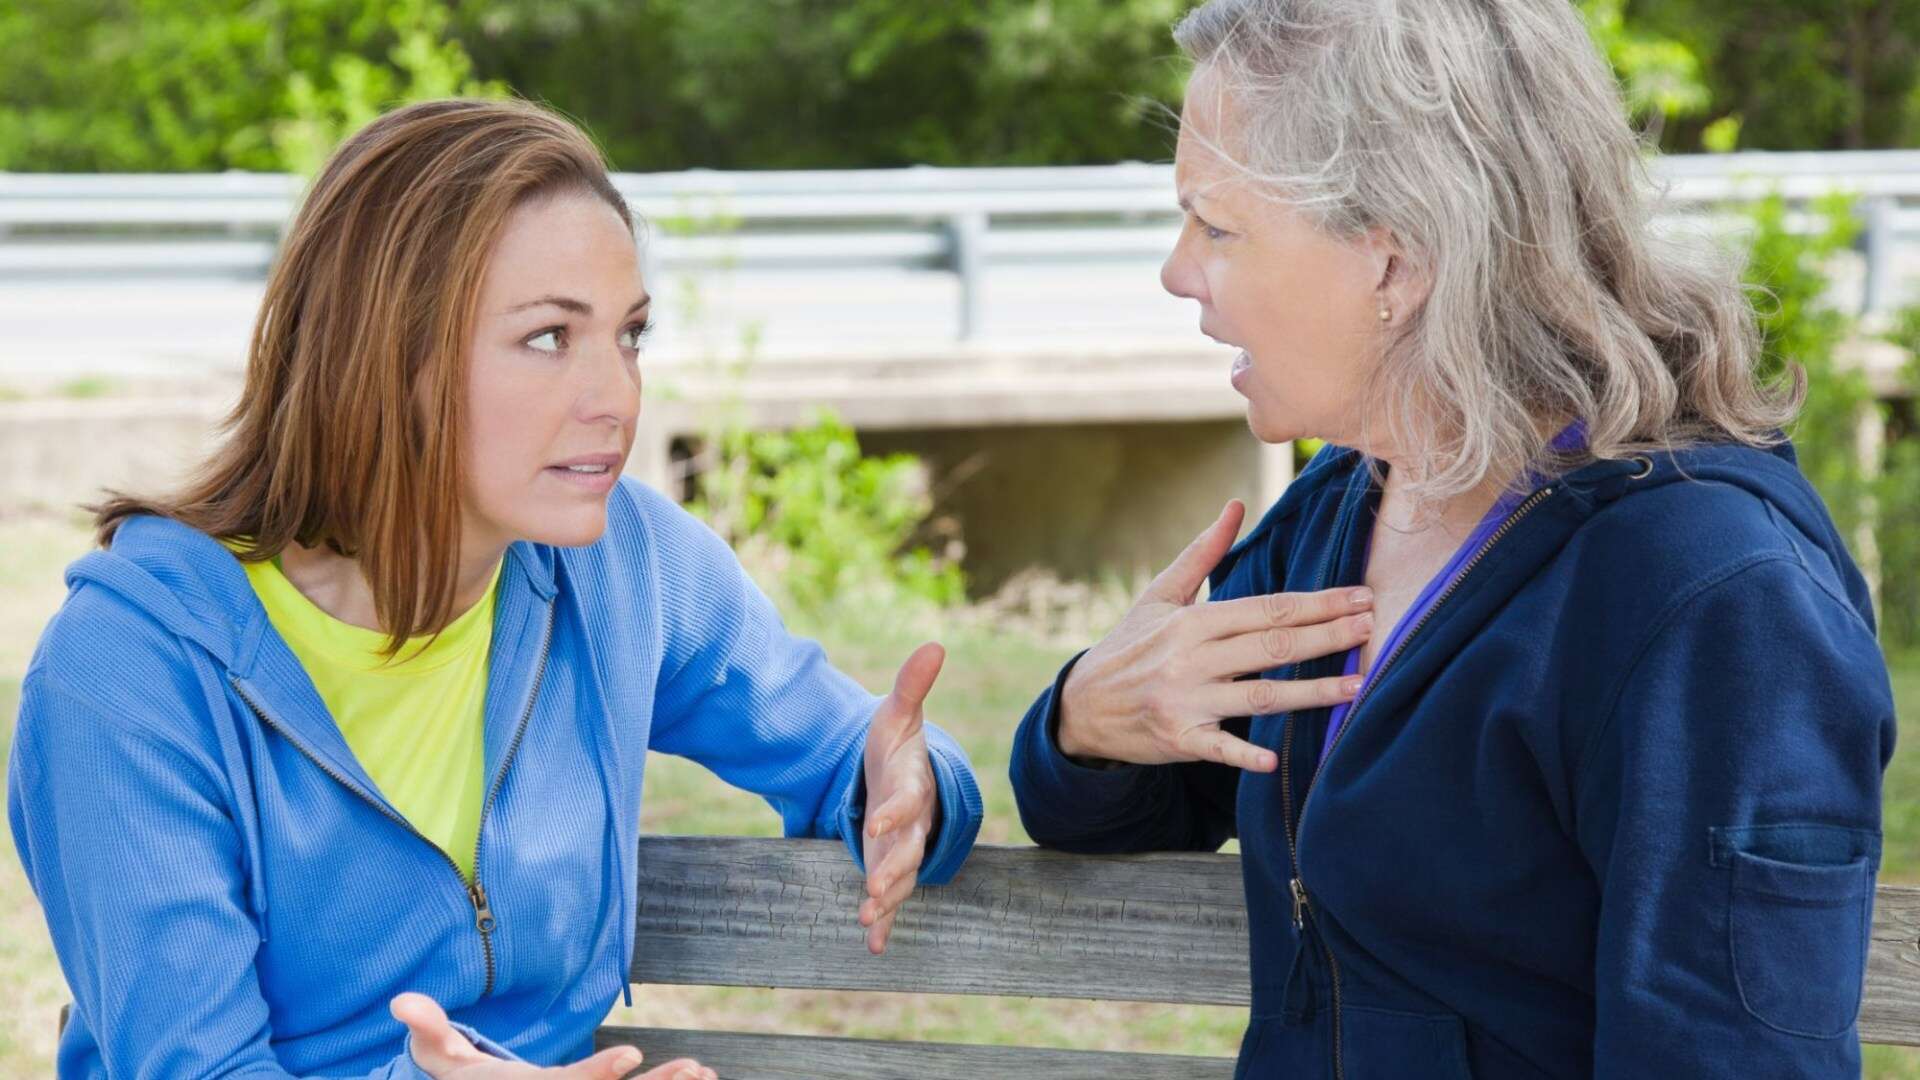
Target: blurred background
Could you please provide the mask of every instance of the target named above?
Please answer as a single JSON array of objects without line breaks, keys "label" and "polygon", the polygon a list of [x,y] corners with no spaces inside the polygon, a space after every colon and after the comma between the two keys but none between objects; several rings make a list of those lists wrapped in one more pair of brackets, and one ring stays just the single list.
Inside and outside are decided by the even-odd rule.
[{"label": "blurred background", "polygon": [[[32,643],[64,594],[59,571],[90,542],[78,505],[108,486],[163,487],[204,452],[233,399],[265,273],[304,182],[340,137],[394,104],[455,94],[529,97],[573,115],[602,143],[638,213],[659,331],[642,362],[647,397],[631,471],[685,502],[728,538],[797,628],[875,689],[917,641],[936,636],[953,651],[930,710],[973,754],[989,809],[982,841],[1024,843],[1004,778],[1011,729],[1062,661],[1112,625],[1136,589],[1232,496],[1263,508],[1315,447],[1256,444],[1226,378],[1230,353],[1198,336],[1194,309],[1161,293],[1156,271],[1178,228],[1169,161],[1184,71],[1167,33],[1188,0],[91,0],[16,0],[0,6],[0,753],[4,753]],[[1912,402],[1920,337],[1920,0],[1578,0],[1657,158],[1663,226],[1743,249],[1773,368],[1791,359],[1809,370],[1811,404],[1791,434],[1874,585],[1903,721],[1920,715],[1920,439]],[[614,1020],[635,1024],[1230,1054],[1246,1017],[1239,1010],[935,997],[645,987]],[[0,842],[0,1076],[47,1074],[65,987],[8,838]],[[774,814],[683,761],[651,764],[643,823],[653,832],[774,834]],[[1883,881],[1920,881],[1920,754],[1905,737],[1887,781]],[[1920,1056],[1874,1047],[1868,1075],[1920,1077]]]}]

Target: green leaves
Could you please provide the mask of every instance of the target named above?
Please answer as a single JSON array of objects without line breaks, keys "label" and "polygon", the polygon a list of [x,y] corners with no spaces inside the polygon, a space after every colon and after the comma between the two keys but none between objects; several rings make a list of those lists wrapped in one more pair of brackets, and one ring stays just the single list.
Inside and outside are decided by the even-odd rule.
[{"label": "green leaves", "polygon": [[0,169],[31,171],[126,171],[313,170],[338,138],[382,111],[407,101],[458,94],[504,95],[505,84],[473,79],[470,59],[453,31],[451,9],[443,0],[65,0],[0,7]]},{"label": "green leaves", "polygon": [[921,602],[944,606],[964,600],[964,576],[955,560],[910,543],[934,509],[923,469],[912,455],[863,456],[854,431],[829,412],[822,412],[812,424],[788,431],[755,431],[735,426],[715,432],[711,467],[699,477],[699,498],[690,506],[753,565],[771,568],[791,602],[810,612],[847,604]]}]

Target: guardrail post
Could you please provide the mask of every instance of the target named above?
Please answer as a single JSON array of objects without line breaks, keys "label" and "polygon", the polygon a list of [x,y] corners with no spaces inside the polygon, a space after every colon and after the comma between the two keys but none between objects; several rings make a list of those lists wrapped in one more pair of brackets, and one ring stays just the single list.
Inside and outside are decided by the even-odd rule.
[{"label": "guardrail post", "polygon": [[1885,312],[1890,308],[1895,280],[1895,256],[1897,199],[1889,195],[1867,199],[1862,209],[1865,219],[1863,238],[1866,269],[1863,289],[1861,315],[1866,316]]},{"label": "guardrail post", "polygon": [[960,303],[958,336],[961,341],[974,340],[983,329],[984,297],[983,287],[984,265],[984,250],[988,221],[986,212],[972,211],[953,215],[948,221],[952,240],[952,261],[960,286]]}]

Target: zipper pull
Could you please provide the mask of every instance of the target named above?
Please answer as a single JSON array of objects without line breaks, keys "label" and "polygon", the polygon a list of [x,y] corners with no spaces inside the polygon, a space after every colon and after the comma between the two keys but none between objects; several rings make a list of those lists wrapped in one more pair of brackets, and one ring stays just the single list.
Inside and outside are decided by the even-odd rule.
[{"label": "zipper pull", "polygon": [[484,889],[477,879],[468,886],[468,895],[476,911],[476,927],[481,934],[488,935],[495,929],[495,918],[490,909]]},{"label": "zipper pull", "polygon": [[1292,921],[1294,928],[1298,931],[1303,929],[1305,912],[1308,906],[1308,897],[1301,880],[1296,877],[1289,880],[1289,885],[1292,896]]}]

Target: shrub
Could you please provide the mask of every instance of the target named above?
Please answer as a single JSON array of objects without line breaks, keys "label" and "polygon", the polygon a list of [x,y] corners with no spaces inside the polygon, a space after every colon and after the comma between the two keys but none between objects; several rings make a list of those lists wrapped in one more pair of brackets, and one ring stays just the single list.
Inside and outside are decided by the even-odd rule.
[{"label": "shrub", "polygon": [[913,455],[863,456],[853,429],[825,410],[811,424],[789,431],[759,431],[734,423],[710,434],[710,461],[697,478],[698,495],[691,506],[752,565],[770,571],[789,600],[809,612],[846,604],[898,604],[903,601],[949,607],[965,599],[965,579],[952,551],[939,554],[911,543],[933,511],[924,468]]}]

